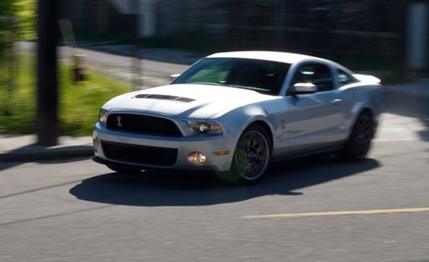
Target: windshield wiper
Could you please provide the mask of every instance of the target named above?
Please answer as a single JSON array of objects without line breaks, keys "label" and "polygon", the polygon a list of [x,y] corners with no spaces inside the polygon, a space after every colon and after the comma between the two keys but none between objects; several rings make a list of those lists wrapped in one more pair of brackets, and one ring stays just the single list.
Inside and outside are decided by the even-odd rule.
[{"label": "windshield wiper", "polygon": [[213,82],[205,82],[201,81],[199,82],[190,82],[187,84],[201,84],[208,85],[223,86],[237,88],[250,90],[264,93],[269,94],[271,93],[271,90],[257,87],[240,85],[236,84],[229,84],[225,81]]},{"label": "windshield wiper", "polygon": [[213,82],[190,82],[186,84],[201,84],[210,85],[214,85],[218,86],[222,85],[221,83]]}]

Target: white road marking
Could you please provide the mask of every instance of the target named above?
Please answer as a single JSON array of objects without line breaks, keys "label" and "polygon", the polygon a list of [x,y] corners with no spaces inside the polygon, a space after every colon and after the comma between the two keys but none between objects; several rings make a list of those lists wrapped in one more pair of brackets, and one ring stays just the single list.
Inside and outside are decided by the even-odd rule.
[{"label": "white road marking", "polygon": [[386,214],[399,213],[410,213],[429,212],[429,208],[404,208],[402,209],[380,209],[366,210],[344,211],[317,212],[292,213],[277,214],[259,215],[250,215],[241,217],[244,219],[263,219],[284,218],[288,218],[311,217],[335,216],[341,216],[364,215]]}]

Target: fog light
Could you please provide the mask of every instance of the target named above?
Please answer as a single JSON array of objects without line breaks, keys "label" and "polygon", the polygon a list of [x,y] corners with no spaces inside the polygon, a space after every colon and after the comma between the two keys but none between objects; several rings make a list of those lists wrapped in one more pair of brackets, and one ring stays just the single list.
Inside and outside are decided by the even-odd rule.
[{"label": "fog light", "polygon": [[200,152],[193,152],[189,154],[187,160],[188,158],[188,162],[195,166],[200,166],[204,165],[207,159],[206,155]]}]

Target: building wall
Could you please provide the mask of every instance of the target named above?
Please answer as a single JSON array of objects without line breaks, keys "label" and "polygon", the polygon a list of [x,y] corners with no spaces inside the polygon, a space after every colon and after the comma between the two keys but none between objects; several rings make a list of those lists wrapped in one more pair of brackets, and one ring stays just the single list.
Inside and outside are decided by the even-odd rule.
[{"label": "building wall", "polygon": [[173,0],[160,0],[158,6],[158,21],[157,36],[174,36],[196,32],[200,32],[203,30],[207,33],[214,36],[224,34],[227,28],[226,19],[227,10],[224,8],[217,8],[217,4],[223,0],[200,1],[194,0],[185,0],[181,1]]},{"label": "building wall", "polygon": [[[338,52],[350,53],[365,49],[370,53],[398,54],[401,50],[404,40],[406,0],[291,0],[269,0],[265,1],[255,0],[212,0],[208,1],[192,0],[160,0],[158,7],[158,20],[157,35],[174,37],[186,34],[206,34],[210,41],[225,43],[226,40],[232,47],[239,48],[253,47],[282,49],[305,50],[313,50],[317,53],[322,53],[336,48]],[[349,48],[350,46],[359,48]]]},{"label": "building wall", "polygon": [[77,35],[87,35],[91,36],[115,34],[133,34],[136,30],[135,26],[136,14],[123,14],[108,0],[59,0],[59,7],[60,5],[59,16],[60,19],[68,19],[71,21],[74,30]]},{"label": "building wall", "polygon": [[[199,38],[198,45],[216,50],[247,49],[274,49],[308,53],[317,55],[347,57],[365,56],[394,57],[401,59],[405,56],[406,30],[406,12],[409,1],[405,0],[241,0],[135,0],[140,2],[140,28],[145,28],[139,36],[167,37],[173,39],[185,39],[185,45]],[[136,30],[135,12],[116,7],[118,3],[129,7],[129,1],[123,0],[60,0],[65,8],[65,14],[72,19],[76,30],[80,32],[99,34],[131,33]],[[150,31],[145,26],[147,17],[144,16],[150,11],[153,21]]]}]

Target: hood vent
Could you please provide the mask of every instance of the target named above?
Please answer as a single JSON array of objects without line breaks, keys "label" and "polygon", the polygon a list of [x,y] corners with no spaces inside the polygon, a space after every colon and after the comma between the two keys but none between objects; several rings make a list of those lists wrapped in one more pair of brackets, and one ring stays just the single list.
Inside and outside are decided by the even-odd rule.
[{"label": "hood vent", "polygon": [[135,98],[144,99],[151,99],[168,100],[182,102],[188,103],[191,102],[196,101],[193,99],[184,97],[176,96],[165,95],[153,94],[139,94],[135,96]]}]

